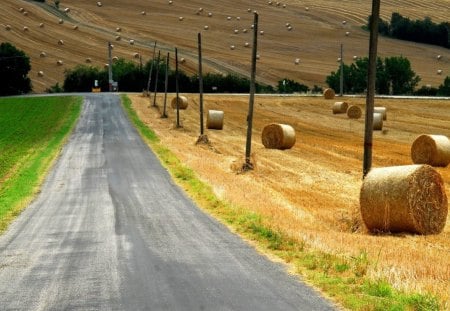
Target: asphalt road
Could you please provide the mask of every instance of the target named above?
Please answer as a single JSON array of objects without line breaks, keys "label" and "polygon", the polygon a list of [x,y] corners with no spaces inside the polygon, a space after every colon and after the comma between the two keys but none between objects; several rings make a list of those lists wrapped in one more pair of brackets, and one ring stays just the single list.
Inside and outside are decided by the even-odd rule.
[{"label": "asphalt road", "polygon": [[284,310],[333,310],[333,306],[314,291],[286,273],[284,266],[271,262],[230,232],[222,225],[199,210],[172,181],[168,174],[129,123],[116,95],[86,95],[83,111],[77,127],[44,185],[41,194],[0,239],[0,310]]}]

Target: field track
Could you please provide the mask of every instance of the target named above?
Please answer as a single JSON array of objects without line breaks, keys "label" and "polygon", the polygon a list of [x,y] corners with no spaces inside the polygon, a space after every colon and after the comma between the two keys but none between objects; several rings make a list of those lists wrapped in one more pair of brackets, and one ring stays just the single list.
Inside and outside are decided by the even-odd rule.
[{"label": "field track", "polygon": [[[235,72],[245,75],[249,75],[251,49],[244,47],[244,42],[251,42],[251,26],[253,18],[248,9],[257,10],[260,15],[260,28],[265,34],[259,37],[258,81],[275,85],[278,80],[286,77],[311,86],[316,85],[324,86],[325,77],[338,68],[336,60],[339,55],[340,44],[344,43],[344,62],[351,63],[354,56],[366,56],[368,49],[368,33],[360,29],[370,13],[370,3],[354,0],[340,1],[322,0],[311,3],[303,1],[286,1],[286,8],[268,5],[266,1],[242,1],[234,0],[223,2],[174,0],[171,6],[166,0],[136,1],[131,5],[126,1],[113,0],[104,2],[100,9],[93,0],[61,1],[61,11],[68,6],[71,10],[67,15],[31,1],[3,0],[0,15],[0,41],[9,41],[29,53],[32,63],[31,76],[35,92],[40,92],[57,82],[62,83],[64,71],[84,62],[91,57],[93,65],[103,67],[107,61],[106,42],[112,41],[114,45],[114,55],[139,62],[133,55],[137,53],[142,54],[142,61],[147,62],[152,56],[152,45],[156,39],[164,51],[173,51],[174,45],[180,48],[180,56],[187,60],[180,68],[191,74],[196,71],[196,33],[203,31],[205,70],[217,72]],[[411,60],[413,68],[422,79],[420,84],[436,86],[442,83],[445,76],[450,75],[450,53],[448,49],[388,39],[380,38],[379,53],[381,57],[402,55]],[[428,15],[436,22],[448,21],[450,14],[450,3],[446,0],[427,2],[416,0],[382,3],[381,16],[387,20],[394,11],[414,19],[421,19]],[[293,30],[289,32],[285,26],[286,21],[292,24]],[[295,58],[301,58],[300,65],[294,65]],[[47,57],[38,57],[43,50],[47,53]],[[202,14],[195,15],[201,6],[204,10]],[[444,56],[439,62],[435,59],[439,54]],[[44,77],[38,77],[38,71],[44,71]],[[21,13],[18,8],[24,8],[28,15]],[[441,76],[436,74],[438,69],[444,70]],[[136,44],[131,46],[128,41],[134,39]],[[208,31],[202,30],[205,25],[210,26]],[[65,45],[58,45],[58,40],[63,40]],[[11,25],[12,29],[7,31],[5,25]],[[230,50],[230,45],[236,45],[235,50]],[[57,23],[61,17],[65,24]],[[119,33],[122,40],[115,41]],[[121,27],[121,33],[116,32],[117,27]],[[79,26],[77,30],[72,29],[75,24]],[[62,59],[63,65],[55,64]],[[346,31],[350,31],[350,36],[345,36]],[[212,17],[207,16],[208,11],[212,13]],[[238,34],[233,33],[235,29],[239,30]],[[29,31],[22,30],[25,25]],[[39,23],[45,23],[41,29]],[[143,10],[147,15],[140,15]],[[227,16],[233,17],[229,22]],[[348,21],[344,26],[342,20]],[[181,15],[184,19],[179,21]]]}]

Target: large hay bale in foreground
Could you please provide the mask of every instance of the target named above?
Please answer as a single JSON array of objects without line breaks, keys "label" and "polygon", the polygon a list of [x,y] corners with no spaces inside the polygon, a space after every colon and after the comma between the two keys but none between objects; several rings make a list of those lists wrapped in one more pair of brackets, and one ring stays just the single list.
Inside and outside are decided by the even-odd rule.
[{"label": "large hay bale in foreground", "polygon": [[324,90],[323,95],[325,99],[334,99],[335,95],[335,91],[333,89],[329,88],[328,88]]},{"label": "large hay bale in foreground", "polygon": [[353,105],[347,109],[347,116],[351,119],[357,119],[361,118],[362,114],[362,110],[359,106]]},{"label": "large hay bale in foreground", "polygon": [[347,112],[348,106],[349,106],[347,102],[335,102],[333,105],[332,110],[333,114],[342,114]]},{"label": "large hay bale in foreground", "polygon": [[222,130],[223,128],[224,117],[224,113],[223,111],[215,110],[208,110],[207,119],[207,128],[209,129],[213,129]]},{"label": "large hay bale in foreground", "polygon": [[373,116],[373,130],[381,131],[383,127],[383,115],[380,113],[374,113]]},{"label": "large hay bale in foreground", "polygon": [[[178,99],[178,103],[179,109],[183,110],[187,109],[188,105],[188,101],[187,97],[183,96],[179,96]],[[177,109],[177,97],[174,97],[171,102],[171,106],[173,109]]]},{"label": "large hay bale in foreground", "polygon": [[371,232],[407,232],[421,234],[436,234],[441,232],[445,226],[448,210],[448,203],[443,180],[438,172],[428,165],[410,165],[379,168],[371,170],[364,180],[360,193],[360,207],[363,221]]},{"label": "large hay bale in foreground", "polygon": [[450,162],[450,141],[448,137],[443,135],[421,135],[416,138],[411,147],[411,156],[413,163],[418,164],[428,164],[432,166],[437,166],[446,167]]},{"label": "large hay bale in foreground", "polygon": [[377,113],[381,113],[383,115],[383,119],[384,121],[387,120],[387,111],[385,107],[374,107],[374,112]]},{"label": "large hay bale in foreground", "polygon": [[262,142],[265,147],[271,149],[289,149],[293,147],[296,141],[296,136],[294,128],[292,126],[285,124],[279,124],[273,123],[264,127],[262,134]]}]

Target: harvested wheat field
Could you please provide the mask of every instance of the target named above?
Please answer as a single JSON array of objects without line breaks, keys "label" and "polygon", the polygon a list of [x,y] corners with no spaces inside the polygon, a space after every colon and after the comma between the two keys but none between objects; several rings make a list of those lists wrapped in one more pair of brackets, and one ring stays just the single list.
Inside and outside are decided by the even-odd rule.
[{"label": "harvested wheat field", "polygon": [[[362,168],[364,119],[350,119],[345,115],[334,115],[331,110],[333,103],[320,97],[291,97],[257,96],[255,100],[253,143],[252,148],[255,170],[242,174],[235,173],[244,162],[248,96],[205,96],[205,109],[223,110],[226,117],[222,131],[206,130],[211,146],[194,144],[199,136],[198,95],[188,94],[190,108],[180,112],[182,128],[175,129],[175,111],[169,110],[169,119],[160,119],[160,108],[149,108],[148,99],[138,95],[130,96],[140,117],[185,164],[195,170],[203,181],[212,186],[217,196],[231,203],[261,214],[269,219],[273,227],[315,249],[347,258],[365,253],[375,263],[368,267],[367,274],[376,279],[385,279],[399,289],[437,294],[448,305],[450,289],[450,222],[448,218],[442,234],[424,236],[407,234],[383,235],[371,235],[362,223],[359,208],[359,195],[362,182]],[[394,166],[412,164],[410,152],[411,145],[417,136],[424,133],[434,133],[450,136],[450,125],[446,116],[450,115],[449,102],[444,100],[427,100],[377,99],[376,104],[387,108],[390,117],[384,124],[382,131],[374,133],[373,167]],[[269,123],[282,123],[291,125],[296,130],[296,143],[290,150],[265,149],[261,141],[261,131]],[[450,196],[450,167],[437,168],[445,183],[447,196]],[[364,107],[365,98],[345,98],[350,104]],[[163,98],[157,98],[161,108]]]},{"label": "harvested wheat field", "polygon": [[[141,54],[143,63],[152,58],[154,40],[158,41],[158,48],[164,52],[173,52],[176,45],[179,50],[179,57],[186,60],[179,68],[192,75],[196,70],[197,56],[197,33],[202,31],[204,67],[205,72],[236,73],[249,77],[252,35],[253,10],[259,13],[259,29],[265,33],[258,38],[258,82],[274,85],[281,79],[289,78],[312,87],[316,85],[325,87],[325,77],[337,69],[341,42],[344,46],[344,62],[351,64],[354,56],[363,57],[368,55],[369,33],[361,29],[371,12],[371,3],[354,0],[341,1],[333,0],[321,0],[310,3],[303,1],[284,1],[285,6],[269,5],[267,0],[249,1],[238,0],[220,1],[198,0],[194,1],[176,0],[169,4],[168,0],[137,1],[111,0],[98,5],[94,0],[61,0],[59,11],[55,9],[51,0],[44,4],[35,1],[13,0],[2,0],[0,15],[0,42],[8,41],[25,51],[31,58],[32,70],[30,74],[35,92],[41,92],[58,82],[63,83],[64,71],[90,60],[89,64],[102,67],[107,63],[107,41],[114,43],[113,56],[139,62],[139,58],[134,58],[135,53]],[[422,78],[420,85],[439,86],[450,73],[450,52],[445,48],[379,37],[379,53],[380,57],[403,56],[410,60],[413,70]],[[422,19],[429,15],[435,23],[448,22],[450,11],[447,0],[437,0],[432,2],[395,0],[381,4],[381,17],[389,20],[392,13],[397,12],[412,19]],[[56,60],[61,60],[64,64],[57,67]],[[46,52],[48,57],[40,57],[40,52]],[[64,45],[57,45],[58,40],[64,40]],[[19,8],[25,9],[26,16]],[[23,31],[23,27],[28,27],[28,31]]]}]

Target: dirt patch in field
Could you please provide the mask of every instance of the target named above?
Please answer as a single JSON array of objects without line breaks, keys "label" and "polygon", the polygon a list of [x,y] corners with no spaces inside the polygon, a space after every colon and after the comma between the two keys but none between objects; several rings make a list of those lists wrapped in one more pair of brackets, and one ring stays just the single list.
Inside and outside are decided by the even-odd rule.
[{"label": "dirt patch in field", "polygon": [[[311,247],[344,257],[357,256],[364,252],[379,264],[371,266],[367,272],[370,276],[385,278],[400,289],[437,293],[446,300],[450,291],[450,264],[448,260],[450,249],[450,224],[448,220],[444,231],[441,235],[427,236],[399,235],[376,236],[369,234],[362,223],[359,211],[359,195],[362,171],[364,119],[352,120],[343,115],[332,115],[333,100],[325,100],[319,97],[281,97],[257,96],[255,102],[252,156],[256,169],[244,174],[236,174],[235,169],[244,163],[248,96],[205,96],[205,111],[211,109],[224,111],[224,129],[220,131],[206,130],[210,144],[195,144],[200,134],[197,95],[186,94],[190,101],[188,109],[180,112],[182,128],[176,128],[175,112],[170,109],[168,119],[160,119],[160,108],[148,108],[150,100],[139,95],[131,95],[133,105],[139,116],[184,163],[195,170],[200,178],[212,186],[218,197],[267,217],[275,228],[291,236],[304,241]],[[444,116],[450,115],[450,106],[444,101],[404,100],[380,100],[375,104],[387,107],[388,119],[384,124],[383,131],[374,132],[373,167],[411,164],[410,147],[415,138],[421,133],[437,133],[450,136],[450,126]],[[261,132],[264,126],[274,122],[291,124],[296,130],[297,142],[291,150],[267,150],[261,143]],[[447,195],[450,196],[450,168],[437,168],[446,182]],[[361,98],[346,98],[347,102],[364,107],[365,100]]]}]

